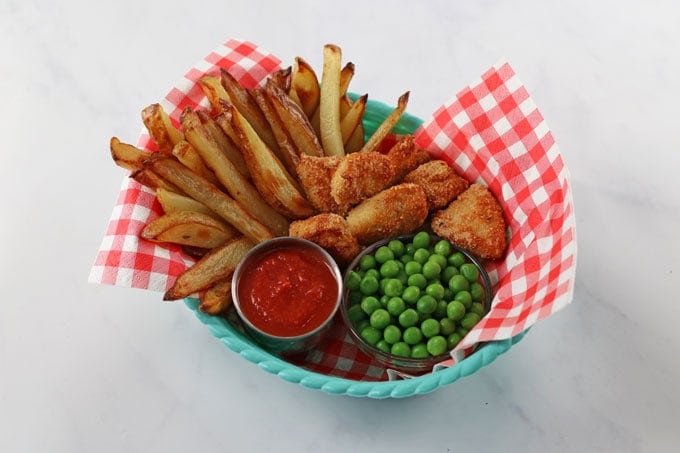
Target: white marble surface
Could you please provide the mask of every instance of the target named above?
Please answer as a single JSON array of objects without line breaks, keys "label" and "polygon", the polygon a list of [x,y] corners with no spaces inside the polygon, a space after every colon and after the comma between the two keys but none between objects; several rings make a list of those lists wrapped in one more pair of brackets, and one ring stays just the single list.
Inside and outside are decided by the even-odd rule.
[{"label": "white marble surface", "polygon": [[[680,144],[678,106],[680,99],[680,7],[676,1],[366,2],[214,2],[210,7],[187,1],[47,2],[4,0],[0,3],[0,191],[2,195],[0,238],[0,452],[361,451],[609,451],[670,452],[680,440],[680,307],[680,205]],[[318,67],[322,44],[336,41],[358,67],[353,86],[364,87],[374,99],[393,99],[407,88],[412,92],[410,112],[423,117],[504,55],[512,63],[550,124],[572,174],[578,227],[579,256],[574,304],[536,326],[520,344],[476,374],[424,397],[383,401],[330,396],[290,384],[258,369],[218,343],[182,304],[161,304],[159,294],[87,284],[86,279],[124,173],[110,162],[107,146],[111,134],[134,141],[141,127],[140,108],[161,98],[184,72],[211,49],[232,36],[260,43],[285,60],[301,54]]]}]

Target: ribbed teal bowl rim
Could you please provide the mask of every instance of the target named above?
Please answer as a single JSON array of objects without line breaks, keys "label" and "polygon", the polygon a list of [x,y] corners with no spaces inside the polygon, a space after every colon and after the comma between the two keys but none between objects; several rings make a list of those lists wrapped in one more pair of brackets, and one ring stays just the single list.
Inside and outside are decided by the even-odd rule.
[{"label": "ribbed teal bowl rim", "polygon": [[[286,381],[329,394],[379,399],[390,398],[402,398],[430,393],[439,388],[450,384],[461,378],[472,374],[489,364],[523,338],[527,330],[509,339],[486,343],[482,345],[473,353],[453,366],[441,369],[428,374],[407,379],[384,381],[357,381],[314,372],[287,362],[263,349],[223,318],[206,314],[198,310],[199,300],[192,298],[186,298],[185,303],[214,336],[230,349],[267,372],[274,374]],[[363,122],[366,136],[370,136],[394,108],[380,102],[369,100]],[[412,133],[424,122],[420,119],[405,113],[392,131],[399,134]],[[349,94],[354,100],[357,95]]]}]

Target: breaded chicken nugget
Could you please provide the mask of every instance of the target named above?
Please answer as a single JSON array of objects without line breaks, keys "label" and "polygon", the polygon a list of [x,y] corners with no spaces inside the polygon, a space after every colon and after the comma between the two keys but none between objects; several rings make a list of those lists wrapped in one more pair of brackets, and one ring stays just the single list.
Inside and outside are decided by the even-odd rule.
[{"label": "breaded chicken nugget", "polygon": [[401,182],[406,174],[415,169],[420,165],[432,159],[428,151],[424,149],[417,148],[415,144],[415,140],[413,135],[405,135],[400,138],[386,153],[394,172],[392,183],[396,183]]},{"label": "breaded chicken nugget", "polygon": [[409,183],[403,183],[384,190],[364,201],[351,210],[347,216],[347,223],[351,232],[358,240],[360,244],[367,245],[384,238],[411,233],[422,226],[428,215],[427,200],[424,190],[420,185]]},{"label": "breaded chicken nugget", "polygon": [[340,208],[340,213],[345,213],[353,206],[384,189],[392,181],[394,173],[388,157],[378,152],[356,152],[344,156],[331,177],[331,195]]},{"label": "breaded chicken nugget", "polygon": [[431,225],[433,232],[439,236],[485,259],[497,259],[501,258],[506,247],[506,225],[500,204],[486,186],[474,183],[446,208],[435,213],[432,218]]},{"label": "breaded chicken nugget", "polygon": [[301,185],[313,207],[319,212],[337,212],[339,209],[337,204],[331,195],[331,191],[330,186],[331,178],[342,158],[337,156],[331,156],[319,157],[302,154],[296,168],[296,171]]},{"label": "breaded chicken nugget", "polygon": [[403,180],[405,182],[415,183],[421,185],[425,191],[428,202],[428,207],[430,211],[440,209],[446,206],[468,188],[469,182],[464,178],[456,174],[454,170],[446,163],[440,160],[432,160],[421,165],[417,168],[406,175]]},{"label": "breaded chicken nugget", "polygon": [[330,213],[322,213],[303,220],[294,221],[290,224],[289,231],[290,236],[298,237],[309,240],[319,245],[327,251],[338,263],[341,266],[347,265],[360,253],[362,249],[357,240],[351,233],[345,220],[341,215]]}]

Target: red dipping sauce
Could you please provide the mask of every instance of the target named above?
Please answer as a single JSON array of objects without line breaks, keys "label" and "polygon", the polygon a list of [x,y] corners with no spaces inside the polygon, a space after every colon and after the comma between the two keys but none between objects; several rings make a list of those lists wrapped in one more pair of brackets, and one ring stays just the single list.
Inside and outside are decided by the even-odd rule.
[{"label": "red dipping sauce", "polygon": [[258,329],[270,335],[282,337],[294,337],[306,334],[320,327],[334,311],[339,295],[340,289],[332,269],[320,253],[309,247],[282,246],[253,257],[243,268],[238,286],[239,305],[243,316]]}]

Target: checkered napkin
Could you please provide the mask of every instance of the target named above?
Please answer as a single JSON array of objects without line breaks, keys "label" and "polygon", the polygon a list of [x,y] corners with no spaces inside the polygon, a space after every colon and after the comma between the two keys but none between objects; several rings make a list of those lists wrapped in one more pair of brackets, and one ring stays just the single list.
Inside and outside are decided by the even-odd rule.
[{"label": "checkered napkin", "polygon": [[[501,200],[510,232],[510,241],[504,260],[486,263],[495,289],[491,310],[452,352],[452,359],[437,366],[450,366],[477,343],[510,338],[522,332],[539,320],[562,308],[572,300],[576,260],[575,221],[568,172],[551,132],[528,92],[507,62],[501,61],[436,111],[415,134],[417,143],[447,163],[470,180],[482,182]],[[153,244],[139,239],[139,233],[146,224],[163,213],[153,192],[126,177],[89,277],[90,282],[141,288],[163,292],[194,260],[182,253],[179,247]],[[208,106],[203,92],[196,82],[202,75],[227,69],[246,87],[255,87],[281,66],[279,59],[249,42],[230,40],[212,52],[187,73],[181,84],[171,90],[161,104],[176,123],[184,107]],[[308,369],[326,374],[360,380],[382,380],[392,376],[384,367],[370,359],[354,346],[338,319],[321,348],[291,361]],[[142,148],[156,150],[147,133],[142,133],[137,144]]]}]

